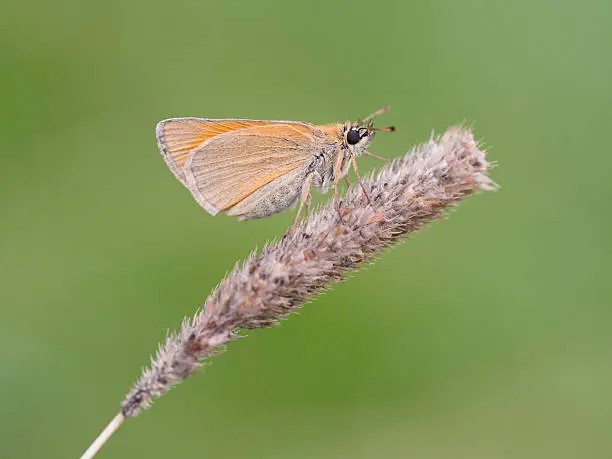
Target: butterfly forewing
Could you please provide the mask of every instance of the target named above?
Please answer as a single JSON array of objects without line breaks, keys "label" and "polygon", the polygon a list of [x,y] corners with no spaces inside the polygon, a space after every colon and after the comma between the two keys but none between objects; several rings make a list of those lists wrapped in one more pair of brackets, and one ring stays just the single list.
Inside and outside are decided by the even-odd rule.
[{"label": "butterfly forewing", "polygon": [[307,163],[311,158],[315,147],[312,126],[295,122],[265,122],[266,124],[248,127],[222,134],[209,139],[189,153],[184,166],[186,184],[200,205],[214,215],[220,211],[227,210],[269,182]]}]

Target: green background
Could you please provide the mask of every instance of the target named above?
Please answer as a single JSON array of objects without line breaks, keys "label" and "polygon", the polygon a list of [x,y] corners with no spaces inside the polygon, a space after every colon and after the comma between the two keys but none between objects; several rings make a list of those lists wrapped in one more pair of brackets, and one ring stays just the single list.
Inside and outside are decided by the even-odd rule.
[{"label": "green background", "polygon": [[[122,398],[166,332],[192,313],[227,271],[253,248],[284,233],[295,213],[244,223],[203,212],[167,169],[156,148],[153,126],[164,117],[187,116],[292,119],[323,123],[361,117],[388,103],[393,108],[377,122],[397,125],[398,133],[378,135],[371,152],[391,158],[454,123],[469,122],[500,164],[491,174],[502,189],[468,199],[448,221],[436,223],[320,298],[274,330],[255,330],[214,360],[213,365],[168,394],[136,419],[128,420],[100,453],[100,458],[364,458],[387,457],[442,458],[607,458],[612,456],[612,304],[611,233],[612,3],[608,1],[309,1],[71,1],[4,3],[0,17],[0,152],[0,458],[77,458],[116,411]],[[362,170],[381,166],[374,159],[361,158]]]}]

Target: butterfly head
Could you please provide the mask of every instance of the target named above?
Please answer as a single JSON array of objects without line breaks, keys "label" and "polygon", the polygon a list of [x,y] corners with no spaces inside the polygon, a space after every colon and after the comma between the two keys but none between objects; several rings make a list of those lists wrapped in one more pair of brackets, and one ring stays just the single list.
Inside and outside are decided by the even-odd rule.
[{"label": "butterfly head", "polygon": [[365,118],[354,122],[350,121],[345,122],[344,129],[344,140],[345,148],[357,156],[363,153],[368,147],[374,138],[376,131],[380,131],[391,132],[395,131],[395,127],[391,126],[382,128],[375,128],[372,119],[376,116],[389,110],[390,106],[386,106]]}]

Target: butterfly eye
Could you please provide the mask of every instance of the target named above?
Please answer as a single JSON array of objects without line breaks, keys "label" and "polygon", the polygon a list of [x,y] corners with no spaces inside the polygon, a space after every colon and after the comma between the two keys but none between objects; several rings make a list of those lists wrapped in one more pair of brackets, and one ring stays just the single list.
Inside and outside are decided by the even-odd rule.
[{"label": "butterfly eye", "polygon": [[356,144],[360,141],[361,137],[359,133],[356,129],[352,128],[348,131],[347,138],[347,143],[351,145],[355,145]]}]

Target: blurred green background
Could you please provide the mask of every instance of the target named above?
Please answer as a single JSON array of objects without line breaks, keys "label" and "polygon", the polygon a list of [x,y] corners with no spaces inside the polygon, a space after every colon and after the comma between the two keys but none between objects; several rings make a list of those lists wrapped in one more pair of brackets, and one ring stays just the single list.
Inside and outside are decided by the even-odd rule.
[{"label": "blurred green background", "polygon": [[[388,103],[394,108],[377,123],[397,125],[397,134],[379,135],[371,151],[389,158],[457,122],[470,122],[500,166],[491,172],[502,190],[470,198],[446,221],[434,224],[272,330],[257,330],[235,343],[207,369],[159,400],[151,410],[125,423],[98,457],[331,458],[413,457],[424,458],[608,458],[612,456],[611,194],[612,62],[611,1],[310,1],[108,1],[5,2],[0,19],[1,91],[0,350],[0,458],[77,458],[111,417],[167,329],[178,326],[183,316],[192,314],[226,272],[253,248],[282,234],[295,213],[244,223],[203,212],[167,168],[155,147],[154,126],[159,119],[181,116],[293,119],[322,123],[361,117]],[[363,170],[381,166],[370,158],[361,159]]]}]

